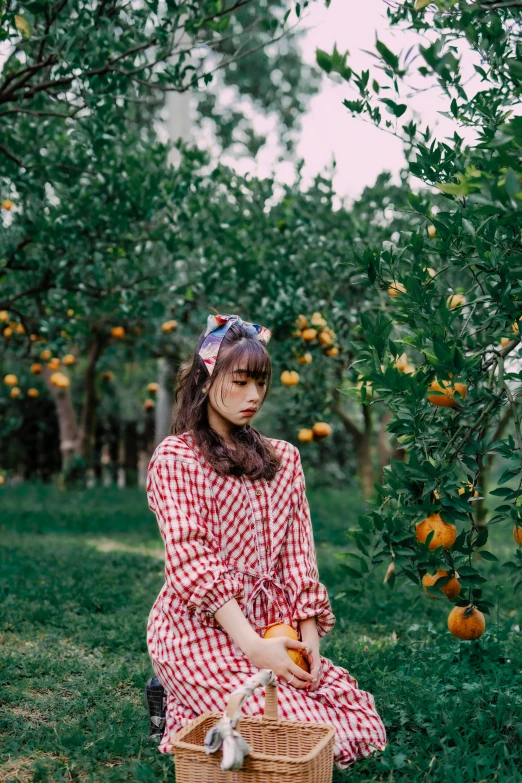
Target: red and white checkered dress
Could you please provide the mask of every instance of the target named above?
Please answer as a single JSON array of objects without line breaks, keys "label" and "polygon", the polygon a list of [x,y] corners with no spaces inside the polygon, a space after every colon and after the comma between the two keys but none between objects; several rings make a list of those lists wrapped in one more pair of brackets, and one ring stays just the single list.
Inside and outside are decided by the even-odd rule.
[{"label": "red and white checkered dress", "polygon": [[[165,438],[155,450],[148,469],[147,492],[149,507],[156,515],[165,546],[165,584],[153,606],[148,621],[147,643],[154,671],[167,692],[166,731],[158,749],[165,754],[173,751],[169,736],[205,711],[224,712],[229,694],[257,671],[231,637],[216,621],[213,614],[234,596],[253,627],[262,636],[265,627],[279,620],[290,625],[299,633],[298,620],[316,616],[319,637],[329,633],[335,623],[326,589],[319,581],[312,526],[299,450],[284,440],[269,439],[282,459],[281,468],[272,481],[218,475],[202,455],[190,432]],[[280,715],[283,719],[329,723],[337,728],[334,761],[340,770],[386,745],[386,730],[376,710],[373,694],[358,689],[358,684],[348,671],[322,656],[323,676],[315,692],[306,692],[280,681],[278,690]],[[257,689],[242,709],[249,715],[263,715],[264,696]]]}]

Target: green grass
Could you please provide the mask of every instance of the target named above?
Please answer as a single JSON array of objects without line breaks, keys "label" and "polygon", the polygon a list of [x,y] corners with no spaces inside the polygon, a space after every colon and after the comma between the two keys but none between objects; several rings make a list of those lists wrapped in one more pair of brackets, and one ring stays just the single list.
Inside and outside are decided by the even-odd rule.
[{"label": "green grass", "polygon": [[[162,584],[162,543],[154,517],[147,508],[144,491],[108,489],[62,493],[55,488],[31,486],[3,489],[0,496],[2,563],[0,573],[0,655],[3,682],[0,712],[1,760],[0,781],[173,781],[173,762],[147,741],[147,720],[142,691],[152,673],[146,647],[146,618]],[[514,628],[522,625],[522,612],[498,563],[479,563],[490,578],[487,597],[497,602],[484,635],[477,643],[458,643],[446,629],[449,603],[432,601],[413,585],[400,582],[392,592],[382,582],[385,564],[370,578],[362,600],[333,599],[349,583],[334,553],[349,549],[343,532],[363,507],[361,499],[334,490],[310,495],[321,578],[329,589],[338,624],[321,642],[321,652],[350,671],[363,689],[372,691],[388,732],[389,748],[380,757],[360,761],[352,769],[334,773],[334,781],[469,782],[522,780],[522,665],[521,636]],[[514,547],[510,530],[492,527],[490,547],[503,561]]]}]

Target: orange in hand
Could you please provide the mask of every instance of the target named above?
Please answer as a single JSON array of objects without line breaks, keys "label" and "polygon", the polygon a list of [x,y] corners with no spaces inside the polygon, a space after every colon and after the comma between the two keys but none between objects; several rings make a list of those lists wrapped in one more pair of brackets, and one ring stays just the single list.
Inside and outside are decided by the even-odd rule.
[{"label": "orange in hand", "polygon": [[[284,623],[277,623],[268,627],[263,634],[263,638],[270,638],[282,636],[296,640],[300,639],[299,638],[297,633],[291,626]],[[309,673],[309,666],[308,662],[304,657],[299,650],[289,649],[287,651],[289,656],[295,664],[305,671]]]}]

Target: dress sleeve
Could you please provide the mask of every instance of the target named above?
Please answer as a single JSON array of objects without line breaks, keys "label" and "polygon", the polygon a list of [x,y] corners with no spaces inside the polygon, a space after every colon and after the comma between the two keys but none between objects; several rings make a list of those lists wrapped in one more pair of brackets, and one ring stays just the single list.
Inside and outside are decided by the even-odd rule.
[{"label": "dress sleeve", "polygon": [[205,502],[206,477],[197,460],[180,459],[172,456],[156,459],[149,467],[147,479],[147,492],[149,507],[155,512],[165,545],[165,579],[169,589],[203,625],[217,628],[221,627],[214,617],[214,613],[223,605],[234,597],[239,600],[243,595],[244,589],[241,581],[231,576],[219,553],[219,548],[207,525],[208,506]]},{"label": "dress sleeve", "polygon": [[319,580],[310,510],[306,494],[305,480],[299,453],[295,448],[295,468],[293,477],[291,494],[293,509],[293,519],[281,553],[283,561],[284,583],[290,596],[294,620],[302,620],[315,616],[319,637],[323,636],[330,632],[335,625],[336,619],[332,611],[326,588]]}]

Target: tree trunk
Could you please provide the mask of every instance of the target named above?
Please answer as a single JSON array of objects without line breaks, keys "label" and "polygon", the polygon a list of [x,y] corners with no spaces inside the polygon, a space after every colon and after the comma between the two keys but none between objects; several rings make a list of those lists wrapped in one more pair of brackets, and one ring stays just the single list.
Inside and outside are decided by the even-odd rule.
[{"label": "tree trunk", "polygon": [[51,394],[55,404],[59,427],[60,439],[60,449],[62,457],[62,470],[66,469],[69,462],[77,456],[81,456],[81,440],[78,428],[76,415],[72,403],[70,388],[64,389],[59,389],[50,382],[50,377],[53,372],[46,365],[42,369],[42,377]]},{"label": "tree trunk", "polygon": [[120,464],[120,440],[121,424],[119,419],[115,416],[110,416],[108,423],[109,427],[107,434],[107,439],[110,462],[109,465],[111,477],[111,481],[116,485],[118,482],[118,475]]},{"label": "tree trunk", "polygon": [[386,411],[381,419],[379,431],[377,438],[378,442],[379,468],[379,481],[382,485],[384,467],[389,466],[391,458],[401,461],[405,461],[405,450],[397,447],[396,439],[394,435],[395,446],[390,446],[390,439],[386,428],[392,417],[391,411]]},{"label": "tree trunk", "polygon": [[371,412],[370,407],[366,405],[362,405],[362,410],[364,422],[364,429],[360,430],[350,416],[343,408],[340,402],[340,393],[336,390],[333,395],[334,399],[331,406],[333,411],[339,416],[348,433],[352,436],[356,459],[357,473],[361,483],[361,488],[365,499],[369,499],[372,495],[374,491],[374,471],[372,455],[372,431]]},{"label": "tree trunk", "polygon": [[85,376],[85,395],[82,414],[81,437],[81,450],[87,470],[92,466],[92,461],[94,442],[96,423],[96,411],[99,400],[96,387],[96,366],[106,343],[106,338],[102,331],[93,328],[93,338],[90,345],[88,356],[88,361]]},{"label": "tree trunk", "polygon": [[124,458],[125,480],[126,486],[136,486],[138,482],[138,442],[137,423],[134,421],[127,421],[124,425]]}]

